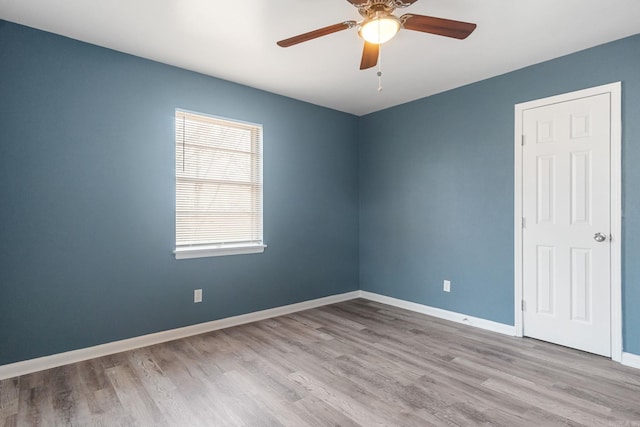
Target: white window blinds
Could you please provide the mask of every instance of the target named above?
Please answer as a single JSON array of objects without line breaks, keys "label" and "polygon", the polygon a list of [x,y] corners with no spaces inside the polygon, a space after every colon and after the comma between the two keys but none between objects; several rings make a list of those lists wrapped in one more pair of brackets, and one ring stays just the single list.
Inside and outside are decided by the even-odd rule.
[{"label": "white window blinds", "polygon": [[[180,253],[193,252],[199,249],[209,250],[256,246],[263,247],[262,212],[262,126],[222,119],[176,110],[176,258]],[[193,256],[211,256],[215,253]]]}]

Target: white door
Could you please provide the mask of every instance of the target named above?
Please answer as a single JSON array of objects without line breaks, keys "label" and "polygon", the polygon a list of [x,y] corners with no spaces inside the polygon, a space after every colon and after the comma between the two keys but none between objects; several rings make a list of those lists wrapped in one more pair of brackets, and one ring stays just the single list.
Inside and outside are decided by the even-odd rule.
[{"label": "white door", "polygon": [[522,150],[522,265],[523,335],[611,357],[611,242],[610,194],[611,94],[606,93],[523,110],[522,127],[524,138]]}]

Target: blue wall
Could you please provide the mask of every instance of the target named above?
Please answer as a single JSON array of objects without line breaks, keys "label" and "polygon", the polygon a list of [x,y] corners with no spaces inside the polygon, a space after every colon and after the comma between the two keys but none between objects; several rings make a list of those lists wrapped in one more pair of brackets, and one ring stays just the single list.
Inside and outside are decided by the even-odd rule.
[{"label": "blue wall", "polygon": [[[640,139],[640,35],[631,37],[366,116],[360,119],[360,289],[509,324],[514,322],[513,294],[514,104],[617,81],[623,81],[623,302],[624,351],[640,354],[640,311],[634,306],[640,299],[640,191]],[[441,286],[444,279],[452,280],[452,293],[444,293]]]},{"label": "blue wall", "polygon": [[[291,303],[358,289],[358,234],[357,117],[2,21],[0,25],[0,365]],[[264,124],[264,226],[267,248],[263,254],[182,260],[175,260],[172,254],[175,242],[174,113],[175,107]],[[194,288],[203,288],[204,303],[192,304]]]},{"label": "blue wall", "polygon": [[[360,118],[5,22],[0,20],[0,365],[362,288],[362,289],[513,325],[513,106],[517,103],[616,81],[623,80],[623,271],[625,351],[640,354],[640,312],[631,305],[640,298],[640,194],[632,189],[640,184],[640,121],[640,36],[628,38]],[[265,240],[269,246],[263,254],[175,261],[173,257],[175,204],[173,119],[175,107],[264,124]],[[194,288],[204,289],[204,303],[193,305],[191,296]],[[443,279],[452,279],[453,293],[445,294],[441,289]]]}]

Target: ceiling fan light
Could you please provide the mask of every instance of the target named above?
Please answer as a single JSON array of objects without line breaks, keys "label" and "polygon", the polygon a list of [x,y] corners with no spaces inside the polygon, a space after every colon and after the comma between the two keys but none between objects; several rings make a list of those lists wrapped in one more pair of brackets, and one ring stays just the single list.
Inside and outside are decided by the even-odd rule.
[{"label": "ceiling fan light", "polygon": [[381,44],[386,42],[393,38],[400,29],[401,25],[399,19],[392,15],[384,15],[366,19],[360,26],[358,33],[365,41],[375,44]]}]

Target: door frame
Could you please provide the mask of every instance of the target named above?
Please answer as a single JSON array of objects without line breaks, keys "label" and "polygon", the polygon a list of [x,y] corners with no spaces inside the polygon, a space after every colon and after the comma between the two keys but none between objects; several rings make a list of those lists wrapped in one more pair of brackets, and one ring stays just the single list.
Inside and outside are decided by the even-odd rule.
[{"label": "door frame", "polygon": [[524,329],[522,303],[523,287],[523,219],[522,211],[523,193],[522,189],[523,177],[522,159],[523,123],[523,114],[525,110],[602,94],[610,94],[611,107],[610,150],[610,191],[611,245],[611,359],[621,363],[623,350],[622,333],[622,294],[621,271],[622,209],[621,186],[621,82],[613,83],[536,100],[515,104],[514,165],[514,237],[514,260],[515,264],[514,273],[514,303],[515,309],[514,324],[516,336],[522,337]]}]

